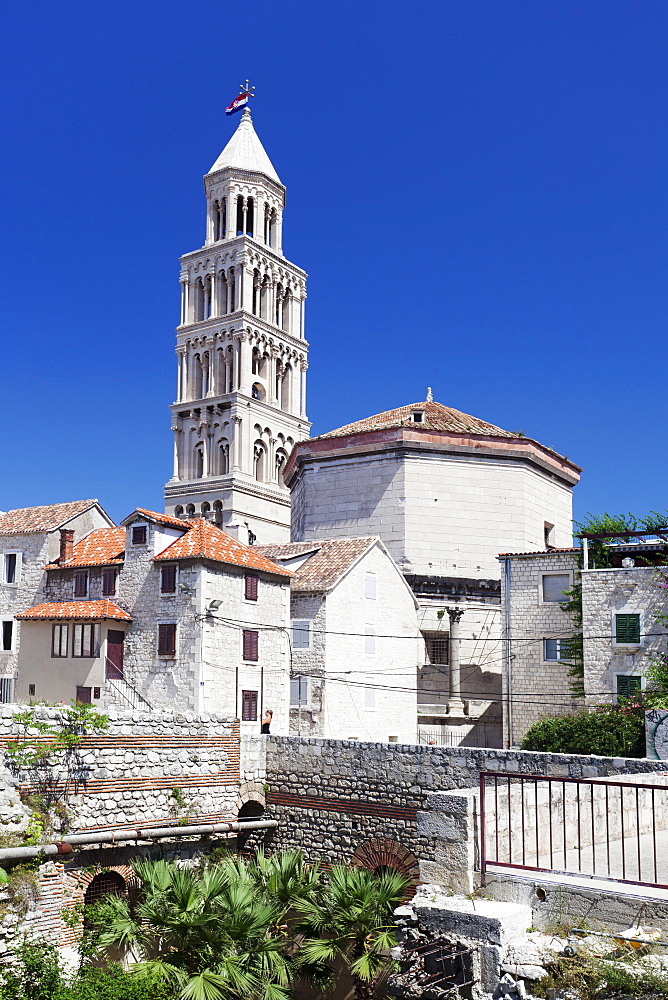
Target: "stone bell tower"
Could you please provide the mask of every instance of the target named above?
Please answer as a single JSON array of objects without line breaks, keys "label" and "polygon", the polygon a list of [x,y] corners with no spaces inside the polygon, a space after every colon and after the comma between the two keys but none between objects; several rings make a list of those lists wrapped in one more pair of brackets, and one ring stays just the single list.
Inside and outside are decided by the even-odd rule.
[{"label": "stone bell tower", "polygon": [[171,406],[174,447],[174,474],[165,487],[165,511],[178,517],[203,514],[246,541],[254,535],[260,544],[290,540],[290,495],[282,476],[292,445],[308,437],[310,425],[304,412],[308,344],[304,334],[305,272],[285,259],[281,245],[285,190],[255,130],[247,107],[235,132],[204,179],[207,207],[205,246],[181,257],[181,320],[177,330],[178,381],[176,402]]}]

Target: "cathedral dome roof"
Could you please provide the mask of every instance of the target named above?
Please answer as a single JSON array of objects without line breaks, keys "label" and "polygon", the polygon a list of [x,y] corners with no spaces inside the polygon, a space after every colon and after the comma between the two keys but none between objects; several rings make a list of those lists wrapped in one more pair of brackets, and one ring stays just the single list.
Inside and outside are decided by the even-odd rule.
[{"label": "cathedral dome roof", "polygon": [[433,431],[447,431],[457,433],[470,433],[507,438],[523,437],[521,433],[507,431],[481,419],[434,401],[424,401],[389,410],[343,426],[319,436],[319,438],[343,437],[352,434],[395,428],[408,427]]},{"label": "cathedral dome roof", "polygon": [[210,174],[225,169],[230,169],[262,173],[280,186],[281,182],[253,126],[250,111],[246,107],[238,127],[209,171]]}]

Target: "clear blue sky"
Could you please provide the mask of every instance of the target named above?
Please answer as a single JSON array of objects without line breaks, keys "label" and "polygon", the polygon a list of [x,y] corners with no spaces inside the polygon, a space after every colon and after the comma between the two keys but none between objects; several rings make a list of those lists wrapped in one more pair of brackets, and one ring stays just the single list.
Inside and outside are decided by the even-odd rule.
[{"label": "clear blue sky", "polygon": [[384,409],[421,400],[430,384],[436,399],[512,430],[519,429],[572,458],[586,470],[576,493],[576,513],[668,508],[663,446],[667,300],[668,6],[664,0],[470,0],[404,3],[387,0],[229,4],[121,1],[112,4],[37,1],[5,5],[2,15],[3,137],[1,440],[0,509],[94,496],[118,519],[138,505],[162,509],[162,484],[170,474],[172,448],[167,409],[175,390],[174,327],[178,319],[178,255],[201,245],[205,228],[202,179],[239,121],[223,112],[247,75],[258,89],[252,109],[256,128],[288,191],[283,238],[287,256],[310,273],[306,332],[311,345],[308,410],[315,434]]}]

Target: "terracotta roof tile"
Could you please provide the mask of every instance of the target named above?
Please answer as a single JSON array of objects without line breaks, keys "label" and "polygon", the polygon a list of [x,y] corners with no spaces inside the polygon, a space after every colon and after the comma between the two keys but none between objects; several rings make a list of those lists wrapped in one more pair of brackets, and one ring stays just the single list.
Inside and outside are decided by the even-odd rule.
[{"label": "terracotta roof tile", "polygon": [[126,517],[122,523],[125,524],[135,513],[141,515],[147,519],[166,526],[180,528],[189,528],[190,522],[161,513],[155,512],[142,508],[137,508],[131,514]]},{"label": "terracotta roof tile", "polygon": [[132,616],[108,599],[101,600],[57,602],[40,604],[15,615],[18,620],[58,620],[62,619],[73,620],[108,620],[133,621]]},{"label": "terracotta roof tile", "polygon": [[294,573],[291,585],[292,591],[314,593],[331,590],[360,557],[379,540],[375,537],[368,536],[356,538],[342,538],[278,545],[266,545],[258,547],[267,557],[284,560],[296,557],[317,549]]},{"label": "terracotta roof tile", "polygon": [[84,512],[98,503],[95,499],[84,500],[41,506],[18,509],[0,514],[0,534],[21,534],[38,533],[52,531],[66,523],[75,516]]},{"label": "terracotta roof tile", "polygon": [[555,547],[545,550],[537,550],[525,552],[505,553],[500,553],[498,558],[511,557],[538,556],[542,556],[554,554],[569,553],[577,553],[582,550],[578,547],[566,547],[560,548]]},{"label": "terracotta roof tile", "polygon": [[[324,434],[311,440],[343,436],[370,431],[402,427],[410,427],[417,430],[438,431],[446,431],[458,433],[469,433],[508,438],[522,437],[524,435],[506,431],[490,423],[434,401],[428,401],[408,405],[386,411],[349,424]],[[412,414],[419,411],[424,415],[421,423],[414,422]]]},{"label": "terracotta roof tile", "polygon": [[73,546],[73,558],[63,563],[59,561],[47,566],[48,570],[92,566],[101,566],[123,564],[126,538],[126,529],[121,527],[102,529],[95,529]]},{"label": "terracotta roof tile", "polygon": [[154,557],[155,561],[171,561],[181,559],[203,558],[231,565],[254,569],[276,575],[290,577],[291,573],[279,566],[261,553],[258,548],[249,546],[235,539],[218,527],[205,519],[197,519],[186,523],[189,530],[181,537],[177,539],[158,555]]}]

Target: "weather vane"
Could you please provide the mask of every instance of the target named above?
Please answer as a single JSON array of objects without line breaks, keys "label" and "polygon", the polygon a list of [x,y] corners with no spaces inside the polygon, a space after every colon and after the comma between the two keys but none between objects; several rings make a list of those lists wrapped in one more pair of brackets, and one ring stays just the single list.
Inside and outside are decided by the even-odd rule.
[{"label": "weather vane", "polygon": [[247,78],[244,84],[240,84],[240,95],[246,95],[254,98],[256,95],[252,92],[256,89],[254,86],[250,86],[249,80]]},{"label": "weather vane", "polygon": [[226,109],[226,115],[231,115],[247,106],[249,98],[254,98],[255,87],[250,85],[249,79],[246,79],[245,84],[240,84],[240,93],[231,103]]}]

